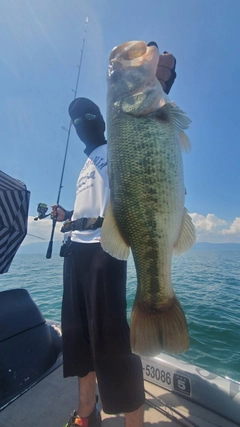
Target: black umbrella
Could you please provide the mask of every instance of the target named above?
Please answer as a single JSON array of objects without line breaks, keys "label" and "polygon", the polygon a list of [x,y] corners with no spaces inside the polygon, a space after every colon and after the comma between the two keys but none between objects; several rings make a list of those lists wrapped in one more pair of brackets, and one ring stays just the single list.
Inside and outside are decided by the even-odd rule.
[{"label": "black umbrella", "polygon": [[7,175],[4,172],[0,171],[0,275],[7,272],[14,257],[19,247],[27,233],[27,224],[30,193],[27,189],[24,183]]}]

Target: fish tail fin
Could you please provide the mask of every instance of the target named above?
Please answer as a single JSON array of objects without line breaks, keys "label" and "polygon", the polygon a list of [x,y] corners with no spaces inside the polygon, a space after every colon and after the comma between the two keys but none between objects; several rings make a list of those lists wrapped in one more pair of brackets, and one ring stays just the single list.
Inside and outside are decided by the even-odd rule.
[{"label": "fish tail fin", "polygon": [[131,343],[132,352],[144,356],[156,356],[162,351],[173,353],[181,353],[185,351],[189,348],[189,337],[186,319],[180,303],[175,295],[171,300],[171,305],[157,310],[147,310],[142,308],[139,302],[135,303],[132,311],[130,331]]}]

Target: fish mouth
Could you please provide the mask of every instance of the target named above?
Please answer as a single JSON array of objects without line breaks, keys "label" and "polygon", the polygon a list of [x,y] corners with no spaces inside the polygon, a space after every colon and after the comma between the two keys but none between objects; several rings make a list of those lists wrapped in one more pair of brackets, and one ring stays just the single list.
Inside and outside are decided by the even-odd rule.
[{"label": "fish mouth", "polygon": [[142,41],[130,41],[122,44],[114,48],[113,49],[109,57],[109,63],[116,62],[129,62],[133,65],[138,65],[144,61],[148,56],[152,57],[153,54],[158,50],[156,46],[147,46],[146,42]]},{"label": "fish mouth", "polygon": [[121,59],[126,60],[132,60],[137,59],[144,55],[147,51],[147,44],[143,41],[129,41],[131,42],[126,42],[114,48],[113,49],[110,55],[109,60],[109,61]]},{"label": "fish mouth", "polygon": [[[145,41],[138,41],[129,41],[121,44],[113,49],[109,57],[108,76],[108,81],[112,88],[115,85],[119,91],[119,81],[123,83],[125,78],[129,83],[122,84],[120,91],[122,94],[124,86],[127,93],[130,90],[128,84],[131,86],[131,94],[135,91],[139,91],[141,87],[145,88],[148,83],[153,87],[156,83],[156,72],[159,59],[159,50],[155,45],[148,46]],[[118,85],[116,85],[117,81]]]}]

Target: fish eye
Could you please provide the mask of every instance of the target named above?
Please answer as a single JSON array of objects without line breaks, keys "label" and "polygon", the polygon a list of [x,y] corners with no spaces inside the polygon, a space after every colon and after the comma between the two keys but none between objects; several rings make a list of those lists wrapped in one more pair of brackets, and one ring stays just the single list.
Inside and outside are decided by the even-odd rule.
[{"label": "fish eye", "polygon": [[109,67],[109,76],[112,81],[115,81],[119,79],[122,75],[123,67],[120,61],[111,60]]},{"label": "fish eye", "polygon": [[114,71],[113,69],[110,75],[111,80],[113,81],[117,81],[122,75],[122,71],[119,69],[115,69]]}]

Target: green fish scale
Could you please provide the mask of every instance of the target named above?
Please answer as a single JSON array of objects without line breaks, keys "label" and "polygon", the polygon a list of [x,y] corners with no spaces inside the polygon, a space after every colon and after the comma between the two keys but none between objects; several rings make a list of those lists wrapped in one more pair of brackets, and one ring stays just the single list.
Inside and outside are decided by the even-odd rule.
[{"label": "green fish scale", "polygon": [[[119,113],[111,116],[111,111],[108,117],[108,149],[111,198],[114,214],[120,230],[126,241],[131,246],[136,268],[138,281],[137,300],[141,302],[142,308],[150,306],[154,309],[167,304],[173,293],[171,282],[171,266],[172,248],[178,236],[181,224],[181,215],[176,215],[176,212],[183,212],[184,202],[184,190],[180,147],[174,129],[169,123],[148,118],[138,118],[125,114]],[[159,218],[162,223],[159,227]]]}]

